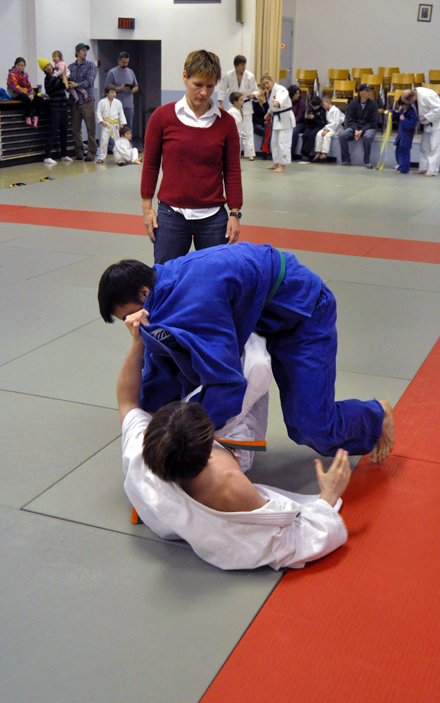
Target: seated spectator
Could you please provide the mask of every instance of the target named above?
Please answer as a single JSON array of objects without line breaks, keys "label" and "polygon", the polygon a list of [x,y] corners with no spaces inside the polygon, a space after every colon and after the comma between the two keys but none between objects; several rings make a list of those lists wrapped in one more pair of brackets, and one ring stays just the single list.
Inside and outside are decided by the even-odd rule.
[{"label": "seated spectator", "polygon": [[296,124],[293,131],[291,150],[292,160],[295,158],[298,136],[304,132],[306,126],[305,121],[306,103],[301,94],[300,88],[296,85],[291,85],[288,89],[289,94],[292,104],[292,110],[295,116]]},{"label": "seated spectator", "polygon": [[306,159],[312,160],[315,149],[315,139],[318,132],[326,126],[326,112],[322,104],[322,100],[319,96],[315,96],[310,100],[309,109],[306,114],[305,129],[303,134],[303,138],[301,152],[302,156]]},{"label": "seated spectator", "polygon": [[396,173],[401,174],[408,173],[410,169],[410,156],[413,138],[418,121],[418,116],[412,104],[405,104],[400,98],[399,103],[400,107],[398,111],[393,111],[393,116],[399,119],[398,134],[394,142],[396,147],[395,156],[397,162]]},{"label": "seated spectator", "polygon": [[[25,58],[17,57],[12,68],[9,71],[7,79],[7,90],[12,100],[19,100],[23,103],[25,111],[25,120],[28,125],[37,128],[38,124],[38,120],[43,101],[42,97],[37,95],[32,87],[27,73],[23,72],[26,66]],[[35,112],[31,121],[31,112]]]},{"label": "seated spectator", "polygon": [[326,111],[326,115],[327,123],[325,127],[317,133],[315,141],[315,156],[313,161],[325,162],[331,145],[331,138],[339,134],[342,130],[345,116],[333,103],[330,97],[325,97],[322,102],[323,106]]},{"label": "seated spectator", "polygon": [[253,101],[253,115],[252,119],[253,121],[254,133],[260,136],[266,136],[266,123],[264,119],[268,109],[268,103],[266,93],[261,83],[257,85],[260,91],[257,100]]},{"label": "seated spectator", "polygon": [[113,155],[115,162],[120,166],[128,165],[133,163],[139,165],[143,162],[139,158],[138,149],[131,145],[132,133],[130,128],[127,123],[120,128],[120,137],[114,141]]},{"label": "seated spectator", "polygon": [[365,84],[361,84],[359,88],[358,99],[351,101],[347,107],[345,125],[346,129],[339,135],[342,165],[351,165],[348,141],[363,139],[364,155],[364,163],[368,169],[372,169],[373,167],[370,161],[371,146],[377,132],[378,112],[378,106],[376,102],[370,98],[371,94],[371,89],[369,85]]}]

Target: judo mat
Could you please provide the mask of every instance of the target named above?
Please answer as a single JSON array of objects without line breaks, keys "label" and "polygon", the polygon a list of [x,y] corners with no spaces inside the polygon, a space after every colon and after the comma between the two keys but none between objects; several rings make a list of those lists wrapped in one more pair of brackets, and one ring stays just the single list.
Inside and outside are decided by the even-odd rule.
[{"label": "judo mat", "polygon": [[[275,228],[252,225],[241,225],[240,240],[260,244],[274,241],[274,231],[276,235],[276,247],[281,248],[386,259],[436,264],[440,264],[440,244],[436,242],[421,241],[329,232],[319,232],[295,229]],[[0,222],[40,225],[63,228],[71,228],[73,222],[75,229],[146,236],[142,217],[137,215],[49,208],[31,207],[19,205],[0,204]]]},{"label": "judo mat", "polygon": [[221,703],[232,699],[238,703],[280,703],[293,700],[297,703],[330,703],[344,701],[351,703],[415,703],[440,701],[440,668],[437,663],[440,640],[440,605],[438,594],[440,583],[440,531],[438,525],[438,507],[440,503],[440,436],[438,429],[440,414],[440,340],[435,346],[396,406],[397,441],[393,453],[382,467],[376,468],[364,457],[355,470],[345,495],[342,514],[349,530],[349,541],[336,552],[300,571],[287,572],[258,615],[202,699],[202,703]]}]

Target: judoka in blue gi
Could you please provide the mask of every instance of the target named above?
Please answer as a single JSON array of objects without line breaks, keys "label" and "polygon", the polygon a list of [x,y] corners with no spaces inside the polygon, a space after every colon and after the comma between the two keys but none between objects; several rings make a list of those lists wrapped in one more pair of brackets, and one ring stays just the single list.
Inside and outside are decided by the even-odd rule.
[{"label": "judoka in blue gi", "polygon": [[397,111],[393,111],[393,116],[397,116],[399,121],[398,134],[394,142],[396,149],[395,154],[397,165],[396,173],[408,173],[410,169],[410,156],[413,138],[418,121],[417,113],[412,105],[407,105],[399,99],[400,109]]},{"label": "judoka in blue gi", "polygon": [[152,413],[169,402],[180,400],[200,386],[201,390],[191,399],[202,403],[217,429],[222,427],[228,419],[240,413],[246,386],[240,360],[245,343],[253,331],[265,337],[275,379],[279,389],[284,418],[289,437],[299,444],[306,444],[325,456],[333,456],[339,447],[355,455],[370,453],[372,461],[383,461],[392,449],[394,434],[391,405],[386,401],[371,400],[365,402],[355,399],[335,402],[336,354],[337,350],[336,303],[333,295],[318,275],[301,265],[293,254],[281,252],[269,245],[256,245],[243,242],[199,251],[151,268],[139,261],[127,260],[110,266],[101,277],[98,294],[101,317],[107,322],[122,319],[144,307],[148,311],[150,326],[141,328],[145,348],[141,408]]}]

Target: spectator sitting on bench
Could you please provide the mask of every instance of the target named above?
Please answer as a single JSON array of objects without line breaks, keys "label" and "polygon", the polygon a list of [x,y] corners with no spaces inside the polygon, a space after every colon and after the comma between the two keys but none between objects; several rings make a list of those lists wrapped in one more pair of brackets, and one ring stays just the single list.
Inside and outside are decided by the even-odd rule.
[{"label": "spectator sitting on bench", "polygon": [[301,152],[302,156],[306,159],[312,160],[315,148],[315,138],[318,132],[326,126],[326,112],[322,104],[322,99],[318,96],[314,96],[310,101],[308,110],[306,114],[305,129],[303,136]]},{"label": "spectator sitting on bench", "polygon": [[325,127],[317,133],[315,141],[315,156],[313,161],[325,162],[330,149],[332,137],[337,135],[342,131],[342,127],[346,116],[335,106],[330,97],[324,97],[322,102],[323,106],[326,111],[326,115],[327,123]]},{"label": "spectator sitting on bench", "polygon": [[304,99],[301,95],[301,89],[296,85],[291,85],[288,89],[289,94],[292,104],[292,110],[295,116],[296,124],[293,130],[291,150],[292,160],[295,158],[298,139],[299,134],[303,133],[306,127],[305,121],[306,103]]},{"label": "spectator sitting on bench", "polygon": [[371,99],[371,87],[366,84],[361,84],[359,88],[358,99],[353,100],[347,107],[345,125],[346,129],[339,135],[342,165],[351,165],[348,141],[363,139],[364,155],[364,164],[369,169],[373,168],[370,159],[371,146],[377,132],[378,114],[378,106],[376,102]]},{"label": "spectator sitting on bench", "polygon": [[[37,95],[33,89],[29,80],[28,74],[24,72],[26,65],[25,59],[18,56],[15,60],[14,65],[9,71],[7,81],[7,91],[12,100],[19,100],[24,104],[25,114],[25,120],[27,125],[37,128],[38,124],[38,120],[43,100],[41,96]],[[31,111],[32,107],[34,111],[34,115],[31,121]]]}]

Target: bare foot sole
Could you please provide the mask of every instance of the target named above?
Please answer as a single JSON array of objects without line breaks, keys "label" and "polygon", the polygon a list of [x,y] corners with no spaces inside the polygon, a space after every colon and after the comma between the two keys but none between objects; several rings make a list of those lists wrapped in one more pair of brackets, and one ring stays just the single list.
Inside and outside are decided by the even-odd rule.
[{"label": "bare foot sole", "polygon": [[266,167],[265,166],[265,170],[275,170],[277,167],[278,166],[274,164],[274,165]]},{"label": "bare foot sole", "polygon": [[279,167],[275,169],[273,169],[274,174],[275,173],[280,172],[285,172],[285,168],[283,167]]},{"label": "bare foot sole", "polygon": [[385,413],[382,428],[382,434],[375,446],[370,454],[370,461],[373,463],[383,463],[393,449],[395,441],[395,430],[391,404],[386,400],[379,401],[384,409]]}]

